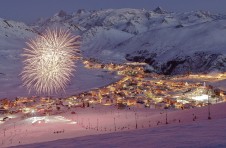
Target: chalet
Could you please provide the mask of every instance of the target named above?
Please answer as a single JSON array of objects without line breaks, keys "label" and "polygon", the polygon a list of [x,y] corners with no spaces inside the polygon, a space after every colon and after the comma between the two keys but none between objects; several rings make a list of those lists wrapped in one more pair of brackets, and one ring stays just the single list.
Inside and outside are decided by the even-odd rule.
[{"label": "chalet", "polygon": [[126,108],[126,105],[122,103],[117,103],[117,105],[118,109],[122,109]]},{"label": "chalet", "polygon": [[166,105],[166,103],[162,102],[160,103],[156,103],[156,106],[154,106],[158,109],[163,109]]},{"label": "chalet", "polygon": [[116,104],[116,103],[115,99],[109,98],[104,97],[101,102],[103,105],[112,105]]},{"label": "chalet", "polygon": [[133,98],[129,98],[131,99],[127,99],[127,106],[133,106],[137,104],[137,100]]},{"label": "chalet", "polygon": [[179,102],[176,102],[174,105],[175,108],[179,109],[183,109],[184,107],[183,108],[183,103]]},{"label": "chalet", "polygon": [[[156,107],[156,105],[152,103],[150,103],[149,106],[150,109],[155,109]],[[147,105],[146,104],[146,106],[147,106]]]},{"label": "chalet", "polygon": [[70,105],[71,104],[67,101],[66,100],[62,101],[63,106],[65,106],[69,107]]},{"label": "chalet", "polygon": [[0,108],[0,114],[3,114],[8,113],[8,110],[3,108]]},{"label": "chalet", "polygon": [[145,108],[145,104],[143,103],[137,103],[136,106],[138,108]]}]

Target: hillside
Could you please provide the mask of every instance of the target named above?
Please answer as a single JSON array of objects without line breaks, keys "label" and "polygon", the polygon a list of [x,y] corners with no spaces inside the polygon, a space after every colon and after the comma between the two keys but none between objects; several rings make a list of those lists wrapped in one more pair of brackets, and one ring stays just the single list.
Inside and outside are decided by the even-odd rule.
[{"label": "hillside", "polygon": [[[225,103],[220,103],[222,104],[211,105],[211,120],[207,120],[207,106],[204,107],[186,110],[168,111],[168,125],[165,124],[165,115],[162,110],[142,109],[133,108],[133,109],[118,110],[112,106],[94,106],[94,108],[76,109],[76,115],[72,115],[68,112],[56,117],[54,116],[49,116],[48,118],[36,120],[33,118],[29,118],[25,120],[19,120],[16,125],[16,132],[14,132],[12,121],[8,123],[6,134],[3,146],[18,145],[17,148],[33,148],[42,146],[43,147],[60,147],[64,146],[69,147],[151,147],[226,147],[226,131],[225,122],[226,120]],[[137,112],[137,130],[136,127],[136,121],[134,117],[134,112]],[[62,133],[54,134],[56,130],[65,131]],[[97,121],[97,117],[99,120],[98,124],[99,130],[96,129]],[[12,139],[13,143],[10,143],[10,139]],[[37,121],[41,121],[40,125]],[[114,125],[114,118],[115,119],[115,127]],[[11,131],[13,134],[9,135]],[[116,131],[114,130],[116,125]],[[194,116],[196,116],[195,121]]]},{"label": "hillside", "polygon": [[166,74],[181,74],[189,72],[194,72],[198,73],[202,72],[221,71],[225,71],[225,55],[226,39],[225,16],[218,14],[211,14],[210,12],[200,11],[181,13],[168,12],[160,7],[159,7],[152,11],[146,10],[124,8],[126,9],[113,9],[89,11],[81,10],[71,14],[61,11],[48,19],[37,22],[35,29],[40,31],[47,27],[60,26],[71,29],[76,33],[81,35],[83,40],[82,50],[84,56],[94,58],[106,62],[119,62],[134,61],[145,62],[149,64],[154,68],[156,72]]},{"label": "hillside", "polygon": [[[18,148],[39,148],[40,146],[45,147],[62,147],[62,146],[70,148],[77,147],[88,147],[92,148],[107,147],[124,147],[124,148],[128,147],[135,148],[140,147],[147,148],[151,147],[155,148],[160,147],[178,147],[182,148],[195,147],[206,147],[213,148],[215,147],[222,148],[226,146],[225,140],[226,136],[225,134],[226,130],[224,124],[226,121],[226,119],[219,119],[221,120],[206,122],[186,124],[179,126],[172,125],[168,126],[141,130],[128,132],[114,133],[101,135],[80,137],[78,138],[64,139],[48,142],[28,145],[18,146]],[[217,136],[218,138],[213,138]]]}]

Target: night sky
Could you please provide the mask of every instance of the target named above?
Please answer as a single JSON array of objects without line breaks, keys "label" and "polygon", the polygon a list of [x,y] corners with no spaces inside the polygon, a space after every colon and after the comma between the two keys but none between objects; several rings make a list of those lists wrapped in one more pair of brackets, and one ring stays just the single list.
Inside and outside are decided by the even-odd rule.
[{"label": "night sky", "polygon": [[102,9],[111,8],[138,8],[153,9],[160,6],[169,11],[177,11],[175,12],[198,10],[206,10],[217,13],[222,13],[226,14],[226,0],[1,0],[0,5],[0,17],[3,18],[26,22],[30,23],[36,20],[41,17],[49,17],[53,15],[60,10],[64,10],[70,13],[82,8],[90,10],[99,9],[104,8]]}]

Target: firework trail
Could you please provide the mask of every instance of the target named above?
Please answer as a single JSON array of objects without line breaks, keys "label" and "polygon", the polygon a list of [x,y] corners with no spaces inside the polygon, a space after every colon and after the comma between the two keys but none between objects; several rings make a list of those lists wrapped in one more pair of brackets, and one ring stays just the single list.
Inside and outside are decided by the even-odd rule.
[{"label": "firework trail", "polygon": [[24,48],[24,53],[21,55],[25,58],[23,62],[24,64],[22,74],[21,72],[23,84],[29,91],[34,90],[39,94],[43,93],[48,95],[59,92],[60,90],[64,90],[70,80],[70,77],[74,74],[72,74],[75,69],[75,59],[80,55],[78,54],[79,50],[80,42],[77,40],[81,37],[77,36],[73,36],[68,30],[56,29],[46,29],[43,34],[33,39],[26,43],[28,48]]}]

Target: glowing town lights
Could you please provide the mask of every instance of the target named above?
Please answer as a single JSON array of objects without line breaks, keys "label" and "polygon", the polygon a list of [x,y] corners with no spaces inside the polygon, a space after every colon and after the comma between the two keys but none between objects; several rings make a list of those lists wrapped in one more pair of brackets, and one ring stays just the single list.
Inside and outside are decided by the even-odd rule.
[{"label": "glowing town lights", "polygon": [[35,112],[35,110],[31,110],[31,113],[34,114]]},{"label": "glowing town lights", "polygon": [[202,96],[198,96],[192,97],[193,100],[200,101],[204,101],[208,100],[208,95],[200,95]]},{"label": "glowing town lights", "polygon": [[26,86],[29,91],[34,89],[37,93],[41,93],[48,94],[56,93],[60,90],[64,90],[72,75],[72,73],[75,69],[74,59],[77,59],[78,55],[79,41],[78,43],[79,36],[74,36],[67,30],[56,29],[50,30],[52,29],[47,29],[43,34],[34,39],[26,43],[28,47],[24,49],[24,53],[22,56],[26,59],[22,62],[24,62],[24,66],[23,70],[21,74],[22,75],[23,85]]}]

